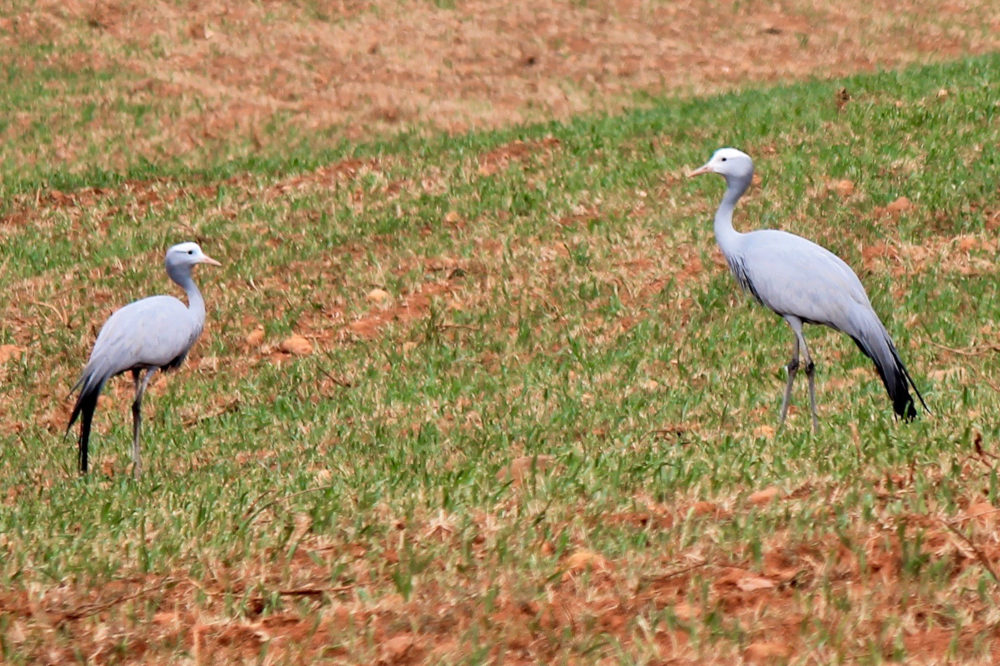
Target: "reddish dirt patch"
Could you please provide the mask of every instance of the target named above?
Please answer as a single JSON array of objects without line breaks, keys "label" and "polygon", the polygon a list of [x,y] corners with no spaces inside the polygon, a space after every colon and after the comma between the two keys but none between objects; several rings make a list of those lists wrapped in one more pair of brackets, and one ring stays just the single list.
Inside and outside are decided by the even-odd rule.
[{"label": "reddish dirt patch", "polygon": [[528,158],[534,154],[544,151],[547,153],[560,145],[559,140],[553,137],[549,137],[540,141],[530,142],[519,140],[499,147],[479,157],[479,165],[478,172],[482,175],[491,175],[508,167],[511,163],[520,161]]},{"label": "reddish dirt patch", "polygon": [[383,327],[392,322],[408,322],[421,317],[427,312],[434,297],[448,294],[452,287],[447,281],[422,284],[411,293],[384,307],[378,306],[373,307],[366,315],[352,322],[347,326],[347,330],[351,333],[365,339],[371,339],[377,336],[379,332]]}]

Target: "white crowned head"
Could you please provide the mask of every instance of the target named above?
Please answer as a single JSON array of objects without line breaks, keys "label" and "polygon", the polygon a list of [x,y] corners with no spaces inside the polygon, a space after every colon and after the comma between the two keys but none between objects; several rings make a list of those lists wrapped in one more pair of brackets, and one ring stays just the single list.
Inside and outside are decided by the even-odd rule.
[{"label": "white crowned head", "polygon": [[187,267],[189,271],[191,266],[202,263],[218,266],[222,264],[203,253],[197,243],[191,242],[185,242],[170,247],[166,253],[165,262],[168,272],[174,267],[178,268],[183,267]]},{"label": "white crowned head", "polygon": [[707,163],[690,173],[689,177],[706,173],[714,173],[724,176],[729,184],[736,182],[749,184],[753,174],[753,162],[747,154],[739,150],[729,147],[717,149]]}]

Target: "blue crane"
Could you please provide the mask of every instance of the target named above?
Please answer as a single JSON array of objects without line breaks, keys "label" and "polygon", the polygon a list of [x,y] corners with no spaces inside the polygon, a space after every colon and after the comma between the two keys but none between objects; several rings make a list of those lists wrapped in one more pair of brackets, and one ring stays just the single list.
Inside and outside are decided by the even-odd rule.
[{"label": "blue crane", "polygon": [[141,424],[141,405],[144,391],[157,370],[170,370],[180,365],[203,330],[205,318],[205,303],[191,275],[193,267],[198,264],[221,265],[217,261],[204,254],[196,243],[186,242],[170,247],[166,254],[165,265],[168,276],[186,292],[188,305],[173,296],[159,295],[135,301],[114,312],[101,328],[87,364],[73,390],[81,389],[67,427],[67,433],[79,416],[81,423],[78,444],[79,473],[84,474],[88,471],[88,445],[92,420],[99,395],[107,379],[130,370],[135,386],[135,398],[132,405],[133,423],[133,476],[138,479],[142,471],[139,444]]},{"label": "blue crane", "polygon": [[794,381],[799,365],[800,347],[805,357],[805,371],[808,378],[813,430],[818,427],[814,386],[815,365],[810,355],[803,333],[803,323],[825,325],[849,335],[864,354],[872,360],[891,400],[896,414],[908,422],[918,415],[909,388],[913,388],[924,409],[929,411],[882,322],[874,310],[859,278],[843,260],[828,250],[804,238],[784,231],[767,229],[741,233],[733,229],[732,220],[735,205],[751,184],[754,170],[752,160],[747,154],[732,148],[719,148],[707,163],[688,175],[714,173],[725,177],[727,188],[714,219],[714,231],[718,245],[739,285],[759,302],[784,318],[795,334],[792,357],[787,366],[788,377],[781,408],[780,423],[784,425]]}]

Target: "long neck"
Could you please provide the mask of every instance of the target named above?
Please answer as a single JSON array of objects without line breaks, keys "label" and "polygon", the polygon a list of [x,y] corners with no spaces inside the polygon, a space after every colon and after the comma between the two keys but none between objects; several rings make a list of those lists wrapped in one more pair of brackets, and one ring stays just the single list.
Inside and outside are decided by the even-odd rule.
[{"label": "long neck", "polygon": [[185,265],[183,266],[168,266],[167,270],[169,277],[185,291],[188,301],[188,307],[195,320],[199,324],[199,328],[203,325],[205,317],[205,305],[204,300],[192,277],[190,266]]},{"label": "long neck", "polygon": [[742,234],[734,230],[732,223],[733,213],[736,203],[750,185],[750,179],[727,178],[727,188],[720,205],[716,212],[714,222],[714,231],[718,245],[723,253],[728,258],[736,252],[739,239]]}]

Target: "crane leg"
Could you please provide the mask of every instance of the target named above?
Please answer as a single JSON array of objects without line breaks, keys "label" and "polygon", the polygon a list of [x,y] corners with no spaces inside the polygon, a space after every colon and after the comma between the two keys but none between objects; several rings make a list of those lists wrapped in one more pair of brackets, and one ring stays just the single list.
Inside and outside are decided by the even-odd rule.
[{"label": "crane leg", "polygon": [[800,346],[805,358],[805,370],[808,380],[809,395],[813,430],[815,433],[818,429],[818,420],[815,397],[814,378],[815,365],[808,350],[808,346],[804,338],[802,326],[803,322],[797,317],[786,315],[784,317],[792,329],[795,335],[792,358],[787,365],[788,373],[788,379],[782,405],[781,418],[779,429],[784,423],[787,411],[795,375],[799,367],[799,358]]},{"label": "crane leg", "polygon": [[808,348],[804,348],[806,359],[806,364],[805,369],[808,380],[810,404],[811,406],[813,431],[816,432],[818,429],[818,420],[815,396],[814,379],[815,365],[808,352]]},{"label": "crane leg", "polygon": [[[808,350],[808,346],[803,335],[802,322],[798,317],[784,317],[792,328],[796,336],[794,360],[798,366],[798,355],[799,347],[801,346],[805,359],[805,370],[808,380],[809,395],[813,430],[815,433],[818,429],[818,420],[815,397],[814,378],[815,365]],[[791,384],[789,381],[789,389]]]},{"label": "crane leg", "polygon": [[132,405],[133,423],[133,442],[132,446],[133,468],[133,478],[139,479],[142,472],[141,458],[139,444],[141,425],[141,405],[144,392],[149,382],[156,371],[156,368],[151,368],[146,371],[144,378],[140,381],[141,369],[136,369],[132,370],[133,379],[136,386],[136,392],[134,401]]},{"label": "crane leg", "polygon": [[786,366],[788,377],[786,386],[783,397],[780,415],[779,430],[783,427],[787,414],[794,381],[799,365],[799,340],[797,335],[793,345],[792,357]]}]

